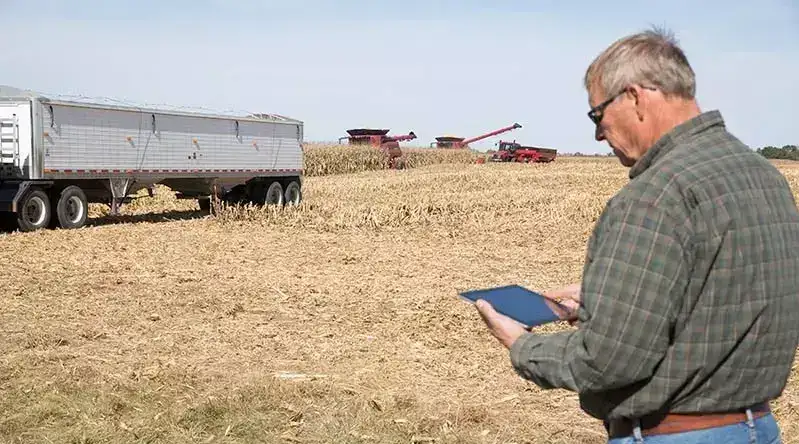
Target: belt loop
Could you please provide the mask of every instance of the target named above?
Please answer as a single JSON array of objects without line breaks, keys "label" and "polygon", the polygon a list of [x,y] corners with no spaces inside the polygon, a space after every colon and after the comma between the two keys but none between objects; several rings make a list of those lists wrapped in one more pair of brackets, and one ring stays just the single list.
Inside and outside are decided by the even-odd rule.
[{"label": "belt loop", "polygon": [[751,444],[757,444],[757,433],[755,428],[755,424],[751,408],[746,408],[746,414],[747,420],[746,422],[749,428],[749,436]]},{"label": "belt loop", "polygon": [[633,428],[633,433],[635,440],[635,442],[639,444],[643,444],[644,440],[643,439],[641,427],[640,423],[640,419],[636,418],[632,420]]}]

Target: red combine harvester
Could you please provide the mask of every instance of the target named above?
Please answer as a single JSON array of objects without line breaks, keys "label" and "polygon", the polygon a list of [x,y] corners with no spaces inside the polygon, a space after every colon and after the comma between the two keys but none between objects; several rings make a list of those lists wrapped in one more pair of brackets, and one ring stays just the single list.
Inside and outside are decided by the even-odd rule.
[{"label": "red combine harvester", "polygon": [[557,149],[527,146],[523,146],[517,142],[499,141],[499,150],[491,156],[490,161],[495,162],[516,162],[529,163],[542,162],[547,163],[555,160],[557,153]]},{"label": "red combine harvester", "polygon": [[406,135],[388,136],[389,129],[379,129],[359,128],[347,130],[348,136],[339,138],[339,144],[343,139],[348,139],[350,145],[368,145],[381,150],[388,155],[389,168],[401,168],[402,164],[401,159],[403,154],[398,142],[416,139],[416,136],[412,130]]},{"label": "red combine harvester", "polygon": [[460,149],[467,148],[469,144],[483,139],[522,127],[519,123],[513,123],[515,124],[487,133],[482,135],[467,139],[461,137],[451,136],[444,136],[436,137],[436,142],[431,142],[430,147],[445,148],[451,148]]}]

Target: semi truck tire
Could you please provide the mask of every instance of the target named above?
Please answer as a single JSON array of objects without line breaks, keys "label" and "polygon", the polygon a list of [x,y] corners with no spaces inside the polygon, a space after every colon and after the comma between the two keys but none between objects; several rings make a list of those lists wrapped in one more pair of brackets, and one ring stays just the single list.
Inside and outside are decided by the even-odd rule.
[{"label": "semi truck tire", "polygon": [[299,205],[302,199],[302,194],[300,184],[296,181],[292,180],[286,186],[284,199],[285,205]]},{"label": "semi truck tire", "polygon": [[74,185],[70,185],[60,192],[56,206],[56,214],[58,226],[65,229],[70,229],[79,228],[85,225],[87,219],[88,209],[88,204],[86,196],[82,189]]},{"label": "semi truck tire", "polygon": [[279,181],[273,181],[269,186],[266,192],[264,205],[283,205],[284,199],[283,187]]},{"label": "semi truck tire", "polygon": [[51,204],[50,200],[45,192],[37,188],[29,188],[20,200],[17,213],[17,224],[20,230],[24,232],[29,232],[41,229],[48,226],[52,215]]}]

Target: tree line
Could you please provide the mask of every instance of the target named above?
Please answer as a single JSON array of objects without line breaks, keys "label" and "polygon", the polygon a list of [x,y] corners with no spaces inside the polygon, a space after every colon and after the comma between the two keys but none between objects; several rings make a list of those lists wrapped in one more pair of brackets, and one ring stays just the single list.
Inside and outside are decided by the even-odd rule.
[{"label": "tree line", "polygon": [[755,151],[767,158],[772,159],[799,160],[799,147],[795,145],[785,145],[780,148],[769,146],[759,148]]}]

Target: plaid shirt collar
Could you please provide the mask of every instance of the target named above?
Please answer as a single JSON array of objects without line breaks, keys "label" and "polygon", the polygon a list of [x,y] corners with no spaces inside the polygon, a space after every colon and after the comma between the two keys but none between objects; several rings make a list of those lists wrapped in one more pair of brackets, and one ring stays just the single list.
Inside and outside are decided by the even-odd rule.
[{"label": "plaid shirt collar", "polygon": [[719,110],[711,110],[703,113],[677,126],[663,136],[651,147],[646,152],[631,168],[629,172],[629,178],[633,179],[641,174],[675,147],[681,142],[688,138],[693,137],[716,126],[724,126],[724,120]]}]

